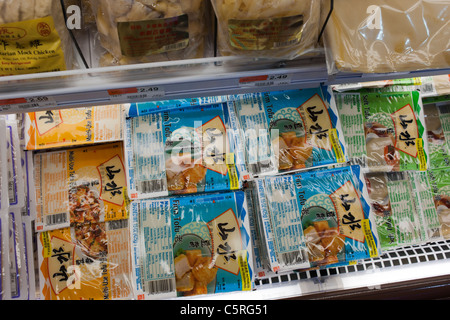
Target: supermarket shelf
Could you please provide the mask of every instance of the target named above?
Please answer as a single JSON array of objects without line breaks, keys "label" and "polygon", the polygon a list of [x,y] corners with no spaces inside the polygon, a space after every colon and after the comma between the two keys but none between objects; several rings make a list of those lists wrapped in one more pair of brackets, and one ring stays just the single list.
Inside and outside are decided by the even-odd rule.
[{"label": "supermarket shelf", "polygon": [[[231,57],[210,58],[98,68],[63,71],[59,72],[34,74],[3,77],[0,78],[0,113],[9,113],[63,108],[158,100],[243,93],[250,92],[312,87],[321,84],[351,83],[387,79],[394,79],[425,76],[450,73],[450,69],[428,70],[387,74],[344,74],[328,75],[324,56],[316,56],[289,61],[285,61]],[[143,96],[120,95],[112,97],[107,90],[131,88],[156,88],[160,91],[158,95],[147,94]],[[16,99],[23,98],[37,98],[43,98],[46,103],[26,103]],[[265,76],[272,77],[274,81],[269,79],[257,81],[241,81],[248,78],[263,79]]]}]

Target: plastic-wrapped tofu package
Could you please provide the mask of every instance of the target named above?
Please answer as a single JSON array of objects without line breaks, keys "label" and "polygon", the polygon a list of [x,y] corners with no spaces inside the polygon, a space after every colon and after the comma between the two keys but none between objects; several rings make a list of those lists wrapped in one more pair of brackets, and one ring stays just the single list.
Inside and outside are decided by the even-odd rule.
[{"label": "plastic-wrapped tofu package", "polygon": [[71,108],[59,110],[53,110],[33,112],[24,114],[23,122],[25,142],[25,148],[28,150],[35,150],[62,147],[68,147],[78,145],[122,140],[122,134],[123,116],[125,105],[107,105],[98,107]]},{"label": "plastic-wrapped tofu package", "polygon": [[9,240],[10,236],[9,227],[9,217],[7,213],[0,212],[0,275],[0,300],[11,300],[11,276],[9,246]]},{"label": "plastic-wrapped tofu package", "polygon": [[335,0],[333,11],[325,29],[324,41],[329,73],[344,72],[381,73],[419,70],[424,69],[440,69],[447,68],[450,63],[450,54],[448,50],[450,35],[450,21],[449,0],[363,0]]},{"label": "plastic-wrapped tofu package", "polygon": [[378,239],[368,199],[367,190],[360,167],[355,165],[328,169],[316,169],[292,174],[261,178],[257,179],[257,189],[263,227],[272,271],[278,272],[315,267],[326,267],[347,264],[354,261],[378,256]]},{"label": "plastic-wrapped tofu package", "polygon": [[75,224],[73,227],[41,232],[38,237],[39,275],[40,281],[41,300],[78,300],[82,299],[95,300],[122,300],[134,298],[132,284],[130,238],[128,219],[113,221]]},{"label": "plastic-wrapped tofu package", "polygon": [[154,0],[150,1],[138,0],[122,0],[118,1],[104,0],[90,0],[91,6],[95,16],[100,45],[107,51],[99,60],[100,66],[119,65],[138,63],[203,58],[208,53],[208,42],[209,18],[206,0]]},{"label": "plastic-wrapped tofu package", "polygon": [[[9,182],[8,175],[8,159],[7,152],[0,152],[0,216],[2,215],[6,216],[9,206],[8,183]],[[7,148],[8,140],[6,134],[6,124],[4,116],[0,116],[0,132],[4,132],[4,135],[0,134],[0,150],[8,150]]]},{"label": "plastic-wrapped tofu package", "polygon": [[317,44],[320,26],[320,1],[316,0],[301,1],[293,0],[274,1],[270,0],[213,0],[212,3],[216,13],[218,34],[217,38],[219,54],[226,57],[230,55],[263,58],[292,59],[313,51]]},{"label": "plastic-wrapped tofu package", "polygon": [[23,300],[28,299],[28,273],[26,261],[26,249],[25,238],[21,214],[21,210],[17,208],[10,208],[9,213],[9,253],[11,289],[11,299],[16,300]]},{"label": "plastic-wrapped tofu package", "polygon": [[67,29],[60,1],[56,0],[0,0],[0,27],[2,31],[0,35],[0,76],[4,76],[44,72],[61,71],[75,68],[76,64],[71,37]]},{"label": "plastic-wrapped tofu package", "polygon": [[429,167],[428,142],[426,137],[423,107],[419,91],[380,93],[362,91],[334,93],[335,99],[345,138],[349,160],[362,165],[371,171],[390,172],[390,171],[425,170]]},{"label": "plastic-wrapped tofu package", "polygon": [[262,175],[279,173],[346,162],[346,155],[343,132],[341,130],[339,118],[330,87],[315,87],[317,88],[245,94],[230,96],[228,104],[234,107],[233,115],[239,124],[240,132],[244,144],[246,165],[250,174],[254,177]]},{"label": "plastic-wrapped tofu package", "polygon": [[433,104],[424,104],[425,124],[427,134],[428,146],[430,161],[430,168],[435,168],[450,167],[450,103],[448,104],[439,105]]},{"label": "plastic-wrapped tofu package", "polygon": [[235,190],[242,187],[242,177],[246,175],[242,152],[239,146],[239,136],[234,124],[230,120],[227,104],[223,103],[204,106],[196,106],[179,109],[173,109],[126,119],[125,146],[129,194],[130,199],[140,199],[170,195],[228,190]]},{"label": "plastic-wrapped tofu package", "polygon": [[48,152],[37,152],[34,156],[35,187],[36,193],[36,219],[35,224],[37,232],[68,227],[76,223],[96,223],[113,220],[127,219],[128,215],[126,204],[126,174],[124,165],[122,141],[85,147],[71,148]]},{"label": "plastic-wrapped tofu package", "polygon": [[21,152],[20,141],[18,131],[17,121],[9,118],[6,122],[6,134],[7,144],[6,149],[7,159],[7,166],[8,172],[7,176],[8,182],[9,207],[18,208],[23,208],[25,199],[24,194],[25,190],[21,161]]},{"label": "plastic-wrapped tofu package", "polygon": [[440,236],[446,239],[450,239],[450,171],[449,167],[444,167],[446,168],[432,169],[427,171],[429,184],[433,198],[435,207],[437,212],[439,224],[439,230]]},{"label": "plastic-wrapped tofu package", "polygon": [[138,299],[158,299],[164,297],[189,296],[251,290],[253,283],[253,254],[246,197],[243,191],[230,192],[183,196],[177,196],[168,198],[137,200],[131,203],[131,218],[132,258]]}]

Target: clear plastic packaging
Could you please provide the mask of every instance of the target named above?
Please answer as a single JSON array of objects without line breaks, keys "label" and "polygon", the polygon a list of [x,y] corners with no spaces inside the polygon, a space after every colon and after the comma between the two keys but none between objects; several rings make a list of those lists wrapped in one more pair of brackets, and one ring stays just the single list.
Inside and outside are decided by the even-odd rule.
[{"label": "clear plastic packaging", "polygon": [[233,123],[229,119],[228,106],[224,103],[204,106],[194,106],[181,109],[174,109],[126,119],[125,146],[129,190],[129,198],[134,199],[140,199],[178,194],[206,192],[225,190],[235,190],[242,187],[242,180],[245,175],[245,165],[239,146],[239,137]]},{"label": "clear plastic packaging", "polygon": [[61,5],[59,0],[0,0],[0,27],[5,31],[0,34],[0,46],[2,50],[0,56],[0,76],[57,71],[72,69],[76,66],[71,38],[67,29]]},{"label": "clear plastic packaging", "polygon": [[11,299],[16,300],[24,300],[28,299],[28,274],[26,260],[26,254],[25,237],[21,214],[21,210],[17,208],[10,208],[9,213],[9,258],[10,266],[11,288]]},{"label": "clear plastic packaging", "polygon": [[317,88],[246,94],[230,96],[228,104],[233,107],[235,113],[229,113],[236,118],[244,145],[246,163],[249,173],[254,177],[262,175],[293,171],[345,162],[346,156],[344,138],[331,89],[327,87],[316,87]]},{"label": "clear plastic packaging", "polygon": [[212,2],[217,18],[217,30],[218,51],[220,55],[225,56],[233,55],[260,58],[292,59],[314,51],[318,40],[320,25],[320,1],[316,0],[301,1],[291,0],[213,0]]},{"label": "clear plastic packaging", "polygon": [[35,150],[62,147],[68,147],[78,145],[122,140],[124,105],[107,105],[98,107],[71,108],[58,110],[41,111],[24,114],[24,124],[25,148],[28,150]]},{"label": "clear plastic packaging", "polygon": [[8,182],[9,208],[23,208],[25,201],[24,193],[25,189],[21,161],[21,148],[16,117],[6,120],[6,133],[7,145],[5,150],[7,154]]},{"label": "clear plastic packaging", "polygon": [[353,261],[378,256],[378,239],[368,199],[367,191],[362,173],[359,166],[346,166],[330,169],[319,169],[272,177],[268,177],[257,179],[257,189],[260,209],[270,263],[272,271],[277,272],[315,267],[322,267],[348,264]]},{"label": "clear plastic packaging", "polygon": [[41,300],[120,300],[133,298],[131,267],[130,240],[128,220],[117,220],[108,222],[76,224],[72,227],[38,233],[39,272]]},{"label": "clear plastic packaging", "polygon": [[241,191],[176,197],[152,200],[139,200],[131,202],[131,223],[133,266],[138,299],[158,299],[164,297],[189,296],[215,293],[252,290],[253,280],[253,253],[250,235],[249,218],[245,193]]},{"label": "clear plastic packaging", "polygon": [[[9,207],[8,184],[8,161],[7,152],[0,152],[0,216],[2,215],[7,216],[7,212]],[[0,134],[0,150],[7,150],[7,145],[6,128],[6,124],[4,116],[0,116],[0,132],[4,132],[6,134]]]},{"label": "clear plastic packaging", "polygon": [[96,19],[96,23],[100,44],[107,52],[100,58],[99,65],[103,66],[188,59],[203,58],[209,47],[207,35],[209,28],[209,17],[205,0],[155,0],[151,1],[141,0],[123,0],[119,1],[103,0],[89,0]]},{"label": "clear plastic packaging", "polygon": [[11,277],[9,247],[9,217],[7,213],[5,214],[0,211],[0,300],[11,300]]},{"label": "clear plastic packaging", "polygon": [[334,0],[334,8],[325,30],[324,39],[329,73],[335,73],[339,71],[349,72],[380,73],[447,68],[450,63],[449,43],[450,35],[450,12],[448,8],[450,1],[446,0],[379,0],[364,1],[358,0]]},{"label": "clear plastic packaging", "polygon": [[428,143],[425,130],[424,112],[419,91],[404,92],[378,93],[362,91],[335,93],[335,99],[345,138],[349,160],[363,165],[371,171],[387,172],[391,171],[426,170],[429,166]]},{"label": "clear plastic packaging", "polygon": [[77,223],[97,223],[106,221],[126,219],[128,215],[126,201],[127,187],[122,142],[116,142],[82,147],[35,153],[34,158],[34,163],[36,198],[36,231],[43,231],[61,228],[66,228]]},{"label": "clear plastic packaging", "polygon": [[432,169],[427,171],[430,188],[432,194],[440,225],[438,229],[441,236],[445,239],[450,239],[450,171],[449,167],[444,167],[446,168]]},{"label": "clear plastic packaging", "polygon": [[448,104],[444,104],[439,106],[435,104],[424,104],[425,123],[426,127],[430,162],[430,168],[434,169],[435,168],[450,167],[450,103]]}]

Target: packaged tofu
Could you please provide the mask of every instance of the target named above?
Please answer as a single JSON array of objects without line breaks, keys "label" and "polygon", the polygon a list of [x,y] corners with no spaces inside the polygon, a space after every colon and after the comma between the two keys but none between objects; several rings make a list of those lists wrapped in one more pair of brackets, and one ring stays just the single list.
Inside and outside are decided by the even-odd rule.
[{"label": "packaged tofu", "polygon": [[96,107],[72,108],[57,110],[40,111],[24,114],[24,125],[25,148],[28,150],[35,150],[62,147],[68,147],[78,145],[122,140],[123,127],[123,119],[124,105],[107,105]]},{"label": "packaged tofu", "polygon": [[7,164],[8,174],[7,172],[8,185],[9,207],[12,208],[23,208],[25,199],[24,192],[24,182],[21,161],[21,153],[17,122],[15,118],[10,119],[6,120],[6,136],[7,142],[5,151],[7,155]]},{"label": "packaged tofu", "polygon": [[73,227],[41,232],[38,237],[39,272],[41,300],[121,300],[133,298],[131,271],[130,240],[128,219],[104,222],[76,223]]},{"label": "packaged tofu", "polygon": [[3,211],[0,215],[0,300],[11,300],[11,276],[9,246],[9,239],[10,235],[9,228],[9,218],[8,214],[4,214]]},{"label": "packaged tofu", "polygon": [[230,96],[228,104],[232,106],[235,112],[230,114],[236,118],[244,144],[245,154],[248,171],[253,176],[285,172],[346,162],[344,139],[333,96],[330,88],[315,87],[315,88],[246,94]]},{"label": "packaged tofu", "polygon": [[113,6],[109,0],[89,0],[95,16],[99,40],[101,45],[107,52],[99,59],[99,66],[116,65],[200,58],[204,58],[209,45],[207,35],[209,28],[209,17],[207,13],[206,0],[188,0],[184,1],[154,0],[150,1],[138,0],[125,0],[115,1]]},{"label": "packaged tofu", "polygon": [[76,64],[71,39],[67,29],[60,1],[56,0],[0,0],[0,27],[1,31],[0,36],[0,76],[4,76],[44,72],[61,71],[74,68]]},{"label": "packaged tofu", "polygon": [[178,109],[173,109],[126,119],[125,145],[128,177],[129,197],[133,199],[139,199],[169,195],[240,189],[242,185],[242,178],[245,174],[245,165],[239,143],[239,137],[234,123],[230,122],[227,105],[223,103],[204,106],[197,106]]},{"label": "packaged tofu", "polygon": [[312,51],[317,44],[320,26],[320,1],[312,0],[307,1],[289,0],[276,1],[268,0],[213,0],[212,2],[217,18],[217,35],[219,55],[226,56],[230,55],[265,58],[292,59]]},{"label": "packaged tofu", "polygon": [[35,185],[36,193],[36,231],[43,231],[68,227],[76,223],[82,223],[86,222],[95,223],[107,221],[124,219],[128,217],[126,205],[126,175],[123,158],[123,151],[122,142],[116,142],[92,146],[64,149],[56,151],[39,152],[34,155]]},{"label": "packaged tofu", "polygon": [[448,50],[450,34],[450,13],[448,9],[450,1],[446,0],[433,1],[429,0],[335,0],[334,8],[326,27],[324,35],[324,41],[329,73],[344,72],[379,73],[410,71],[425,69],[439,69],[448,68],[450,61],[450,55]]},{"label": "packaged tofu", "polygon": [[9,219],[8,223],[9,227],[9,265],[11,285],[10,284],[11,294],[11,299],[16,300],[24,300],[28,299],[28,273],[26,259],[25,231],[22,224],[21,210],[17,208],[10,208],[8,215]]},{"label": "packaged tofu", "polygon": [[437,213],[440,226],[439,229],[440,235],[445,239],[450,239],[450,170],[449,166],[444,168],[432,169],[427,171],[428,175],[428,178],[435,206]]},{"label": "packaged tofu", "polygon": [[377,93],[364,91],[355,91],[351,92],[334,93],[339,115],[346,142],[349,160],[361,164],[370,170],[384,172],[414,170],[426,170],[429,166],[428,142],[426,136],[423,106],[418,91],[400,92],[381,92]]},{"label": "packaged tofu", "polygon": [[426,128],[430,161],[430,168],[441,168],[450,166],[450,103],[449,103],[439,105],[435,104],[424,104],[425,124]]},{"label": "packaged tofu", "polygon": [[228,192],[155,199],[136,200],[131,203],[131,229],[133,264],[138,299],[158,299],[164,297],[187,296],[237,291],[247,291],[252,289],[253,273],[252,263],[253,259],[246,197],[243,191]]},{"label": "packaged tofu", "polygon": [[349,263],[358,260],[377,256],[379,251],[377,235],[368,199],[367,191],[363,176],[359,166],[344,166],[331,169],[318,169],[284,175],[260,178],[256,180],[259,204],[269,258],[272,271],[277,272],[315,267],[323,267]]},{"label": "packaged tofu", "polygon": [[[7,212],[9,207],[8,182],[8,159],[7,152],[0,152],[0,216],[7,216]],[[6,124],[4,116],[0,116],[0,132],[4,132],[5,134],[0,134],[0,150],[7,150],[8,139],[6,135]]]}]

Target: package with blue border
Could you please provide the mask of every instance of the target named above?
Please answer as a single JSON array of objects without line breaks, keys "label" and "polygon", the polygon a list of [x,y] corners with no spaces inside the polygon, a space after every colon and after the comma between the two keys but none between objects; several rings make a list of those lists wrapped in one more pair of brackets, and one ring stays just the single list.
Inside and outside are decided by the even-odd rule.
[{"label": "package with blue border", "polygon": [[209,105],[167,110],[159,113],[154,113],[127,119],[125,131],[125,152],[128,175],[128,191],[130,199],[144,199],[171,195],[241,189],[242,183],[242,177],[247,175],[242,149],[236,124],[230,120],[227,103]]},{"label": "package with blue border", "polygon": [[246,196],[242,190],[237,192],[214,193],[198,195],[173,197],[160,199],[148,199],[133,201],[131,207],[132,260],[135,278],[137,299],[156,299],[180,296],[190,296],[204,294],[251,290],[253,285],[253,256]]},{"label": "package with blue border", "polygon": [[266,241],[272,270],[277,272],[314,267],[336,266],[367,258],[378,256],[378,240],[371,214],[371,207],[367,201],[368,195],[364,179],[359,166],[344,166],[331,169],[319,169],[291,174],[257,179],[257,189]]},{"label": "package with blue border", "polygon": [[333,95],[330,87],[317,87],[315,88],[246,94],[229,96],[229,105],[233,105],[241,130],[241,135],[244,142],[247,165],[249,171],[254,177],[262,175],[291,171],[346,162],[345,147]]}]

